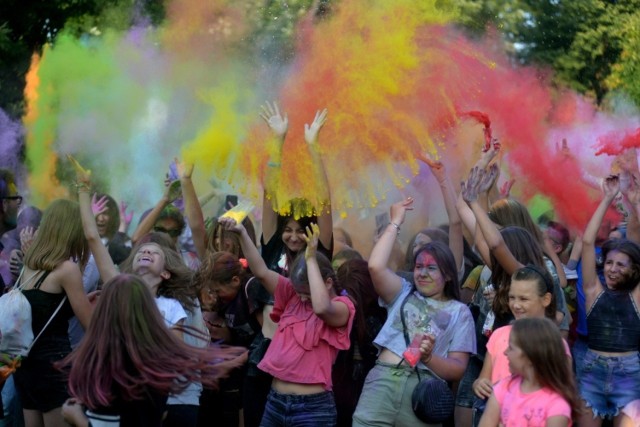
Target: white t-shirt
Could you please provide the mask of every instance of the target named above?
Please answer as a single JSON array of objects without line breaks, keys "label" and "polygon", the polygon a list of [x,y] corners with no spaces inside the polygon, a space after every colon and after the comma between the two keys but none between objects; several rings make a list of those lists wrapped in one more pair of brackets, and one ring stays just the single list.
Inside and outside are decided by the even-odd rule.
[{"label": "white t-shirt", "polygon": [[177,300],[161,296],[157,296],[156,301],[158,308],[164,320],[167,327],[171,328],[182,320],[186,319],[187,315],[183,307]]}]

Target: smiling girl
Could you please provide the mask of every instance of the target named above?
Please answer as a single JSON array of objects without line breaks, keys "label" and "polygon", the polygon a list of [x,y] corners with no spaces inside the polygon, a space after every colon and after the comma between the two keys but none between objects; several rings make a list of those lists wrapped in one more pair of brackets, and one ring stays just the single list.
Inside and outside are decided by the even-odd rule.
[{"label": "smiling girl", "polygon": [[419,379],[416,370],[403,361],[403,353],[407,347],[402,317],[406,319],[408,337],[423,336],[420,346],[420,360],[417,366],[421,373],[421,378],[438,377],[448,381],[458,381],[465,371],[470,355],[476,351],[473,319],[468,307],[457,300],[459,290],[456,263],[449,247],[441,242],[431,242],[421,247],[415,257],[414,286],[386,267],[398,232],[405,219],[406,211],[412,209],[413,199],[409,198],[391,206],[390,215],[391,222],[381,235],[370,256],[369,269],[375,289],[388,313],[388,317],[374,343],[380,350],[376,366],[369,372],[353,418],[353,426],[378,425],[412,426],[427,425],[417,418],[412,408],[412,393]]}]

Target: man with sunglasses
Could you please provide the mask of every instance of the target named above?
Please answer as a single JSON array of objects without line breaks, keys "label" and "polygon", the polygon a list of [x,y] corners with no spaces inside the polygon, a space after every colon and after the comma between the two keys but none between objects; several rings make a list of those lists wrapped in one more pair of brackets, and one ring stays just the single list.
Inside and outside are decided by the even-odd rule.
[{"label": "man with sunglasses", "polygon": [[6,232],[16,228],[17,224],[17,217],[19,209],[22,202],[22,196],[18,195],[17,187],[16,187],[14,175],[11,171],[4,169],[0,169],[0,236]]}]

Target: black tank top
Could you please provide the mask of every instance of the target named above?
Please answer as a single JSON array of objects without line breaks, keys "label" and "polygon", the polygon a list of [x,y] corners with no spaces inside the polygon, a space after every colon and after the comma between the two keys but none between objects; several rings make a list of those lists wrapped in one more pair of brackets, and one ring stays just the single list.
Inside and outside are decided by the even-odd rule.
[{"label": "black tank top", "polygon": [[598,296],[587,316],[588,336],[588,345],[590,349],[606,352],[619,352],[638,351],[640,342],[640,317],[631,293],[627,291],[616,291],[607,288]]},{"label": "black tank top", "polygon": [[[37,358],[41,351],[49,352],[53,351],[62,352],[66,352],[70,351],[68,332],[68,321],[73,315],[73,311],[67,298],[60,310],[51,321],[41,336],[37,340],[29,354],[29,358]],[[50,272],[45,272],[38,280],[33,288],[21,291],[30,303],[32,311],[32,328],[34,335],[34,339],[40,333],[66,295],[64,292],[60,293],[52,293],[43,291],[39,289],[42,284]]]}]

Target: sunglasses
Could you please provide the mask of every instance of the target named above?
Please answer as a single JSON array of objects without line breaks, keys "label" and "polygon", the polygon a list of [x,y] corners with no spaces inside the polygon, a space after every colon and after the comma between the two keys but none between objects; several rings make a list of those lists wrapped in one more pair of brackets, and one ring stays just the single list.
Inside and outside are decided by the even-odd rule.
[{"label": "sunglasses", "polygon": [[17,204],[20,205],[22,204],[23,198],[22,196],[7,196],[5,197],[0,197],[0,199],[5,200],[13,200],[17,201]]},{"label": "sunglasses", "polygon": [[162,227],[156,226],[152,229],[156,232],[160,232],[165,233],[172,237],[178,237],[181,233],[182,232],[178,229],[166,229]]}]

